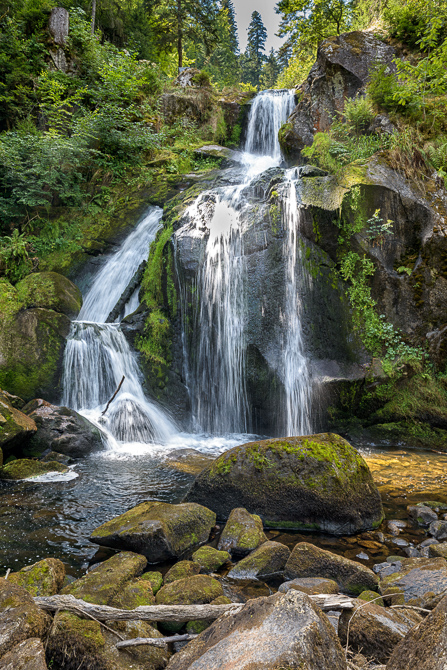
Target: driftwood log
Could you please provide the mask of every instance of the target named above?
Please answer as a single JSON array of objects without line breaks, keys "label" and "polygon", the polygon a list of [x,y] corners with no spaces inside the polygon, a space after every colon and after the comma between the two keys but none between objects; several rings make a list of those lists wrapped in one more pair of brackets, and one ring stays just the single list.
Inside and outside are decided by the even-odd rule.
[{"label": "driftwood log", "polygon": [[[125,610],[103,605],[97,605],[80,600],[71,595],[54,595],[56,596],[34,597],[35,604],[42,609],[49,611],[63,610],[72,612],[82,616],[84,612],[86,616],[93,617],[99,621],[126,621],[143,620],[155,622],[170,622],[181,623],[196,620],[216,619],[225,613],[236,614],[244,607],[245,603],[237,603],[218,605],[205,604],[199,605],[161,605],[141,606],[133,610]],[[353,609],[352,599],[344,595],[320,594],[310,596],[311,600],[324,611],[342,609]]]}]

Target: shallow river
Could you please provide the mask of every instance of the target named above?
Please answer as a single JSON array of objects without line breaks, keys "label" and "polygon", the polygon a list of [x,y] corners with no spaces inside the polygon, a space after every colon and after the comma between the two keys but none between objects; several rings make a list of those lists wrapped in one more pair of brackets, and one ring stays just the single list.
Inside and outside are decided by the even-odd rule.
[{"label": "shallow river", "polygon": [[[1,483],[0,514],[0,565],[2,570],[15,570],[48,556],[60,558],[67,566],[67,572],[78,577],[89,564],[110,555],[108,551],[90,543],[88,537],[92,530],[105,521],[146,500],[155,499],[175,503],[180,502],[194,479],[190,471],[201,467],[200,458],[167,458],[174,448],[194,448],[208,456],[214,456],[234,445],[248,441],[251,436],[233,436],[229,438],[207,438],[198,436],[180,435],[170,449],[127,444],[121,451],[106,451],[76,463],[72,471],[70,480]],[[447,454],[399,450],[362,450],[382,495],[387,519],[405,519],[407,504],[432,499],[447,504]],[[396,539],[389,535],[384,524],[380,530],[385,534],[385,541],[377,532],[365,533],[355,537],[342,538],[312,534],[294,534],[271,531],[268,535],[291,546],[302,540],[307,540],[369,565],[383,560],[388,555],[403,554],[404,542],[416,544],[425,538],[424,532],[408,527]]]}]

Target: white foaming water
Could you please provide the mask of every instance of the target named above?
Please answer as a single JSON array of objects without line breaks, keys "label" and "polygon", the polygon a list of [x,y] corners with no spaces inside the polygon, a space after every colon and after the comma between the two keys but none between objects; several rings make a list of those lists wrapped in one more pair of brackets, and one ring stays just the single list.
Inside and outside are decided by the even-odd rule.
[{"label": "white foaming water", "polygon": [[301,324],[301,299],[304,277],[299,238],[299,232],[302,215],[302,209],[297,200],[296,188],[297,176],[297,169],[287,171],[285,180],[281,191],[283,224],[285,232],[284,245],[284,253],[286,264],[286,289],[285,312],[282,316],[284,331],[284,340],[282,348],[282,375],[286,396],[286,427],[287,435],[305,435],[311,432],[310,412],[311,406],[311,382],[307,359],[304,353],[304,347]]},{"label": "white foaming water", "polygon": [[98,273],[92,286],[85,298],[78,319],[82,321],[94,321],[100,323],[105,322],[131,280],[142,261],[147,259],[149,245],[153,241],[160,226],[160,221],[163,209],[153,206],[140,223],[125,240],[118,250],[108,261]]},{"label": "white foaming water", "polygon": [[[162,212],[161,208],[153,208],[99,272],[85,300],[78,320],[72,323],[71,332],[64,355],[63,388],[63,404],[77,410],[102,430],[109,447],[116,448],[118,443],[165,443],[177,432],[174,422],[156,403],[146,398],[141,385],[141,376],[135,356],[121,330],[119,324],[104,323],[143,260],[147,258],[150,244],[154,239],[160,224]],[[124,376],[124,381],[119,392],[103,416],[106,405],[117,389]]]}]

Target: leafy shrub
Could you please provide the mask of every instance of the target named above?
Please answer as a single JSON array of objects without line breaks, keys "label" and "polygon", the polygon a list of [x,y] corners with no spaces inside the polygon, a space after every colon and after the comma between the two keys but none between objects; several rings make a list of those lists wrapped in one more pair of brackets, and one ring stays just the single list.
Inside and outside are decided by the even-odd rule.
[{"label": "leafy shrub", "polygon": [[429,4],[424,0],[391,0],[386,5],[383,15],[389,31],[390,35],[414,49],[419,46],[421,35],[425,33],[433,20],[434,16],[443,16],[444,20],[444,24],[441,29],[437,38],[437,43],[439,46],[447,36],[447,23],[445,20],[447,12],[447,7],[444,0],[433,0]]},{"label": "leafy shrub", "polygon": [[360,134],[366,130],[371,123],[375,115],[371,101],[368,97],[362,97],[360,96],[355,98],[346,100],[343,113],[344,118],[348,128],[358,134]]},{"label": "leafy shrub", "polygon": [[204,70],[202,70],[193,76],[193,82],[196,86],[203,87],[211,87],[211,80],[210,76],[208,72]]}]

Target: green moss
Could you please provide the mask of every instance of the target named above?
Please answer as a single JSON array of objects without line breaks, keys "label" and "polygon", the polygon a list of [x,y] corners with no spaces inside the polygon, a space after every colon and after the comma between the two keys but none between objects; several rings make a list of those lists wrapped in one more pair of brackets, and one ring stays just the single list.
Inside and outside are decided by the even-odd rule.
[{"label": "green moss", "polygon": [[200,565],[193,561],[188,561],[180,561],[171,567],[164,577],[164,583],[165,585],[180,579],[184,579],[196,575],[200,572]]},{"label": "green moss", "polygon": [[230,554],[226,551],[220,551],[209,546],[203,546],[192,555],[192,560],[198,564],[206,572],[213,572],[222,566],[227,561],[230,559]]},{"label": "green moss", "polygon": [[100,622],[82,619],[75,615],[67,612],[62,612],[57,615],[57,618],[55,624],[55,632],[59,633],[63,632],[68,634],[72,634],[84,638],[92,643],[96,648],[100,649],[105,646],[105,641],[101,631]]},{"label": "green moss", "polygon": [[154,571],[150,571],[145,573],[141,576],[141,579],[147,581],[151,584],[153,594],[155,595],[159,591],[163,584],[163,577],[162,573]]},{"label": "green moss", "polygon": [[55,461],[46,462],[24,459],[17,459],[3,466],[0,471],[0,479],[13,480],[27,479],[39,476],[51,472],[59,472],[63,473],[68,472],[68,467]]}]

